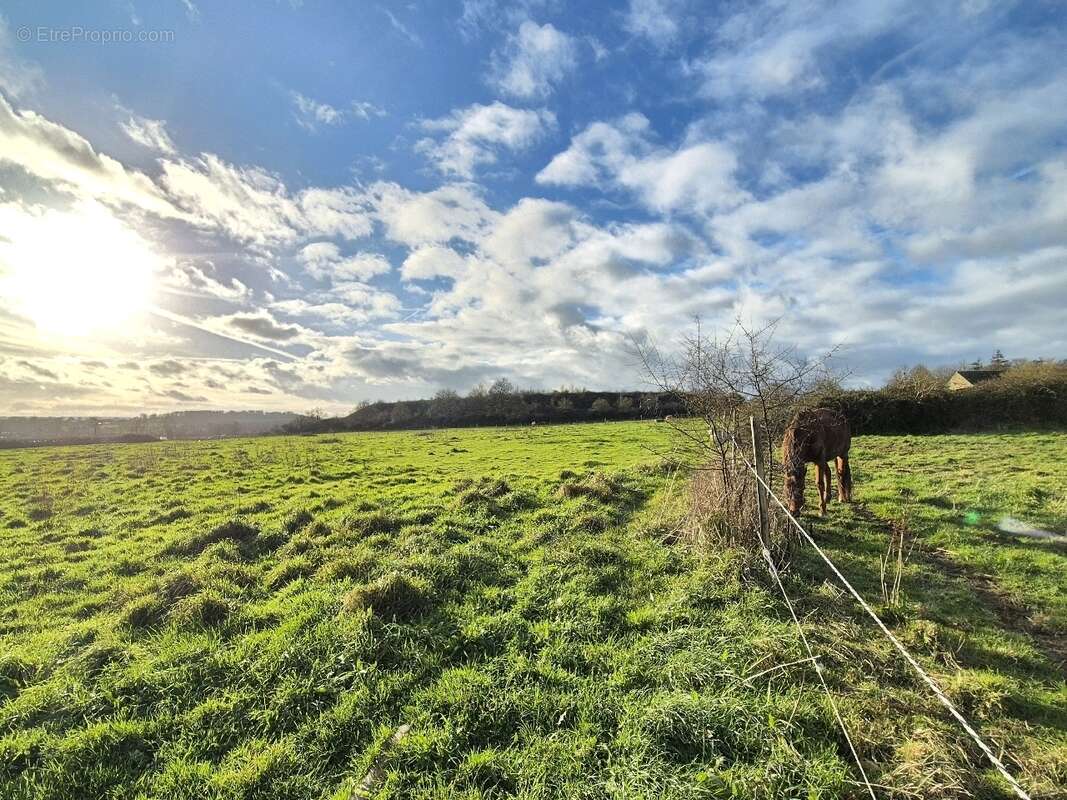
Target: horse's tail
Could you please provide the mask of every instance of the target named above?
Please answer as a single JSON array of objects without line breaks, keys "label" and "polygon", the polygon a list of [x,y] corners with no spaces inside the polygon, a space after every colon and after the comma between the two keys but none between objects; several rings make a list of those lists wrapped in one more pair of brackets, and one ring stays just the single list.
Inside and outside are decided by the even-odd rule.
[{"label": "horse's tail", "polygon": [[837,456],[839,489],[840,499],[844,502],[851,502],[853,486],[851,470],[847,452],[843,456]]}]

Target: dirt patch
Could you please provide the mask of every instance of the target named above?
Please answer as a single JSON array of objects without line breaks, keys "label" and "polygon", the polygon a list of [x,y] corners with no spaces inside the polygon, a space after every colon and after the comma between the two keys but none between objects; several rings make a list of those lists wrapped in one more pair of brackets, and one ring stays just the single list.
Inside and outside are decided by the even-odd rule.
[{"label": "dirt patch", "polygon": [[[937,569],[943,574],[966,583],[986,607],[993,611],[1004,628],[1009,630],[1023,633],[1030,637],[1039,651],[1052,663],[1060,674],[1067,679],[1067,638],[1034,622],[1028,609],[1013,599],[998,585],[993,577],[954,560],[948,551],[919,546],[914,549],[911,559]],[[857,503],[852,507],[857,517],[889,534],[891,530],[891,524],[875,514],[862,504]]]},{"label": "dirt patch", "polygon": [[995,613],[1003,626],[1007,629],[1024,633],[1033,640],[1037,648],[1056,668],[1063,677],[1067,680],[1067,638],[1034,622],[1030,615],[1030,611],[1005,593],[991,576],[972,569],[955,561],[946,550],[922,550],[917,556],[923,561],[939,568],[943,573],[965,581],[985,605]]}]

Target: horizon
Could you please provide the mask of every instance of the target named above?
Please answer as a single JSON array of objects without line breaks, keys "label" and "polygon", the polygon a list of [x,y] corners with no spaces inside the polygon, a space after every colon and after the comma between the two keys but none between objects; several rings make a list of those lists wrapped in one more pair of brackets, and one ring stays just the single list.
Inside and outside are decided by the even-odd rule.
[{"label": "horizon", "polygon": [[606,393],[643,382],[629,348],[633,340],[677,341],[698,314],[708,330],[781,318],[779,339],[811,357],[831,350],[855,389],[879,386],[900,366],[967,364],[978,354],[1062,358],[1067,354],[1067,116],[1067,7],[961,0],[923,12],[895,0],[789,6],[649,0],[571,7],[548,0],[411,4],[133,2],[88,9],[17,0],[0,11],[0,405],[5,416],[124,417],[185,411],[349,412],[359,402],[421,399],[503,378],[536,392],[571,383]]}]

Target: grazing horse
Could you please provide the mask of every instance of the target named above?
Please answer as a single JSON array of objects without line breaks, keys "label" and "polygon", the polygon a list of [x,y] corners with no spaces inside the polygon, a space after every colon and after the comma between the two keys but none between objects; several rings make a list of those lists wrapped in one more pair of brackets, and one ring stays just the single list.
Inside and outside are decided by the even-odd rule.
[{"label": "grazing horse", "polygon": [[795,415],[785,432],[782,452],[785,481],[786,504],[792,514],[799,514],[804,504],[804,486],[807,463],[811,462],[817,465],[820,515],[824,515],[830,498],[831,484],[829,461],[836,458],[839,500],[843,502],[852,502],[852,480],[848,457],[851,441],[850,427],[844,415],[835,410],[820,408],[802,410]]}]

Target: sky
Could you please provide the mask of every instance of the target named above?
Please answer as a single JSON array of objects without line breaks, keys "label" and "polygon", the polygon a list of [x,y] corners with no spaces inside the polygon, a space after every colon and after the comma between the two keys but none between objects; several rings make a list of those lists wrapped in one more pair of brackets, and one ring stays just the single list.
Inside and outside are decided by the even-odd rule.
[{"label": "sky", "polygon": [[506,377],[519,387],[643,388],[633,342],[654,341],[668,351],[699,317],[706,332],[779,319],[778,339],[814,356],[837,346],[836,364],[854,386],[877,385],[900,365],[966,363],[1000,349],[1009,357],[1067,357],[1067,6],[1058,0],[779,2],[519,2],[216,2],[197,0],[6,1],[0,11],[0,414],[125,414],[199,408],[346,411],[362,400],[416,398]]}]

